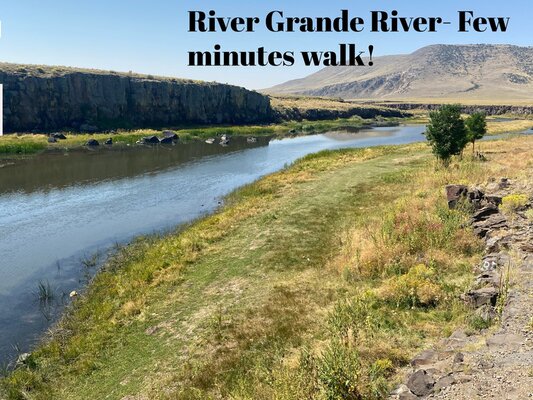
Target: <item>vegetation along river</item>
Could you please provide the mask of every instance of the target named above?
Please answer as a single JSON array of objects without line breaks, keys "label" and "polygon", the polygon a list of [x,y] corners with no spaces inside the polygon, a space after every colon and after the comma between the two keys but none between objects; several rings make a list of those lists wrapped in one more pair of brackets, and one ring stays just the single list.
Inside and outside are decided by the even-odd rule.
[{"label": "vegetation along river", "polygon": [[227,147],[199,142],[173,146],[119,150],[80,151],[54,154],[46,153],[0,169],[0,365],[30,349],[60,314],[72,291],[81,291],[115,243],[124,244],[139,235],[161,232],[191,221],[217,209],[225,195],[241,186],[280,169],[307,154],[329,149],[408,143],[423,140],[424,125],[367,129],[354,133],[340,132],[278,140],[259,138],[256,143],[249,143],[243,138],[234,138]]}]

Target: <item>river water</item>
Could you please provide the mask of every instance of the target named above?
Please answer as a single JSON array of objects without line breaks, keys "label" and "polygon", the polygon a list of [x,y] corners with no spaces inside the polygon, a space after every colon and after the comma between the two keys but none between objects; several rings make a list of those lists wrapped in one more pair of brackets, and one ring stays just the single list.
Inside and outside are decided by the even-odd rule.
[{"label": "river water", "polygon": [[[89,278],[86,264],[101,263],[113,243],[124,243],[139,235],[164,231],[212,212],[220,205],[223,197],[235,189],[282,168],[302,156],[322,150],[408,143],[422,140],[423,125],[414,126],[366,129],[355,133],[339,132],[277,140],[259,138],[257,143],[248,143],[242,138],[235,138],[228,147],[200,142],[164,147],[86,151],[42,155],[0,168],[0,363],[15,357],[18,352],[28,351],[59,314],[72,290],[81,291]],[[53,299],[44,303],[39,300],[39,282],[54,293]]]}]

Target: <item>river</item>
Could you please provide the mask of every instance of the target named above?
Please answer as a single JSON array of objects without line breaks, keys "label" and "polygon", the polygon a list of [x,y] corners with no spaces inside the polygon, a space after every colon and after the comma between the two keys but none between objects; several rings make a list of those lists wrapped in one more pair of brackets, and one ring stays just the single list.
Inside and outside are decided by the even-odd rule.
[{"label": "river", "polygon": [[[39,155],[30,159],[0,168],[0,310],[0,364],[30,349],[60,314],[72,290],[81,291],[93,272],[86,265],[101,264],[113,244],[129,242],[134,236],[167,230],[215,211],[220,205],[224,196],[241,186],[282,168],[302,156],[322,150],[408,143],[423,140],[424,125],[366,129],[356,133],[338,132],[277,140],[258,139],[258,143],[248,143],[242,138],[234,138],[227,147],[200,142],[164,147],[86,151]],[[53,298],[46,302],[39,301],[39,282],[53,291]]]}]

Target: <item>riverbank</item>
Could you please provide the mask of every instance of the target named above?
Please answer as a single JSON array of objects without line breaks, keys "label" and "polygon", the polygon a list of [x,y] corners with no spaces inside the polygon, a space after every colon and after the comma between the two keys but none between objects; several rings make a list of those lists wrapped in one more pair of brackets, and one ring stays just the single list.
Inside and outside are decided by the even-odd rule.
[{"label": "riverbank", "polygon": [[[468,312],[458,297],[472,281],[471,266],[480,260],[481,246],[472,233],[461,228],[468,215],[447,209],[442,190],[445,183],[472,183],[485,181],[494,174],[511,176],[524,173],[533,142],[529,137],[483,143],[489,163],[463,161],[446,170],[437,170],[425,144],[327,152],[303,158],[285,171],[271,175],[230,195],[222,211],[168,236],[140,239],[119,252],[91,284],[86,294],[75,300],[69,312],[54,330],[54,334],[2,383],[8,398],[21,398],[25,392],[37,399],[123,398],[130,395],[148,399],[229,397],[238,398],[304,398],[358,393],[377,399],[385,393],[397,370],[419,350],[462,325],[468,325]],[[509,157],[520,152],[525,157]]]},{"label": "riverbank", "polygon": [[[176,134],[180,143],[219,137],[223,135],[252,137],[257,136],[269,136],[280,138],[289,136],[315,134],[332,130],[359,129],[375,126],[392,126],[399,123],[397,118],[384,119],[386,118],[365,120],[357,117],[318,121],[291,121],[278,124],[243,126],[221,126],[195,127],[185,127],[171,131]],[[47,143],[48,134],[35,134],[5,135],[0,138],[0,157],[4,158],[33,155],[45,151],[65,151],[85,148],[86,143],[90,140],[96,140],[105,148],[104,142],[111,137],[114,147],[126,148],[134,145],[144,137],[155,136],[164,137],[163,130],[146,129],[133,131],[121,130],[102,133],[84,134],[69,132],[63,132],[66,138],[65,140],[58,139],[56,143]]]}]

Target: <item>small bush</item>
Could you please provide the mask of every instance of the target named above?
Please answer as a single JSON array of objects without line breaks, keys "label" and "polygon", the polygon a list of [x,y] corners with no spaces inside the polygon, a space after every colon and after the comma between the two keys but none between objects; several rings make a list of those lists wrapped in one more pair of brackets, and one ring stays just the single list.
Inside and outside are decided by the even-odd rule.
[{"label": "small bush", "polygon": [[504,197],[503,196],[501,208],[504,213],[511,213],[516,211],[521,208],[526,206],[529,200],[528,196],[524,194],[512,194]]},{"label": "small bush", "polygon": [[324,352],[322,356],[317,361],[318,379],[324,388],[326,399],[331,400],[341,399],[354,400],[359,400],[363,398],[361,391],[361,366],[358,354],[354,348],[350,347],[339,341],[333,341]]},{"label": "small bush", "polygon": [[435,305],[443,298],[444,294],[440,286],[434,282],[435,278],[435,271],[422,264],[420,264],[411,268],[406,274],[388,279],[379,290],[381,297],[386,301],[394,303],[399,307],[414,307],[421,306],[425,307]]}]

